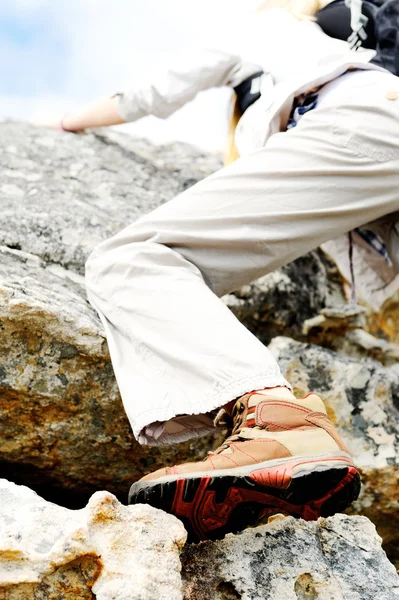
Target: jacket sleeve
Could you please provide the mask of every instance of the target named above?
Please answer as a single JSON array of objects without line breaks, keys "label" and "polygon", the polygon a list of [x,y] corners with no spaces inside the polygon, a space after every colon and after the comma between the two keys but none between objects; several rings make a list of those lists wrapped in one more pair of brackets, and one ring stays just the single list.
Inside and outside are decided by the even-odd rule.
[{"label": "jacket sleeve", "polygon": [[116,94],[118,112],[125,121],[135,121],[140,118],[151,114],[164,119],[193,99],[200,91],[225,85],[233,87],[238,85],[248,77],[261,69],[258,65],[242,61],[238,56],[220,51],[203,49],[186,55],[177,60],[168,68],[163,71],[155,73],[147,80],[140,80],[129,90]]}]

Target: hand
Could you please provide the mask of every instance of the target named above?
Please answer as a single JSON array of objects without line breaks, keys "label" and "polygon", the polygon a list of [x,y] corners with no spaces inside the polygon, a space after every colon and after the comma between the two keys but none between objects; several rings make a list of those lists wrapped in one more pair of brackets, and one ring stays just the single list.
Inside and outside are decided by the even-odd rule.
[{"label": "hand", "polygon": [[60,117],[56,118],[50,117],[45,117],[41,118],[33,119],[31,122],[33,125],[41,127],[47,127],[49,128],[63,130],[62,124],[62,118]]},{"label": "hand", "polygon": [[67,113],[61,118],[54,118],[51,116],[39,120],[35,120],[34,124],[75,133],[79,133],[89,128],[103,127],[126,123],[120,116],[117,107],[117,99],[114,95],[113,97],[100,99],[83,108]]},{"label": "hand", "polygon": [[32,121],[32,124],[36,126],[46,127],[63,131],[70,133],[82,133],[86,130],[82,129],[74,129],[74,130],[66,128],[64,123],[65,117],[61,118],[55,119],[47,118],[49,119],[36,119]]}]

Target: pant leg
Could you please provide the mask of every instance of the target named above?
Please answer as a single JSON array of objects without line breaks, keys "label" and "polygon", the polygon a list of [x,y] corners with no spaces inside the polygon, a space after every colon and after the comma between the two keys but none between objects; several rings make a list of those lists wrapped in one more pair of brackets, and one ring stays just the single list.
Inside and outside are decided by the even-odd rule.
[{"label": "pant leg", "polygon": [[[87,264],[87,284],[90,301],[100,314],[107,334],[113,365],[126,411],[135,435],[143,443],[155,443],[145,432],[152,423],[168,421],[179,415],[204,414],[251,390],[286,384],[268,350],[242,326],[218,298],[252,280],[285,264],[344,232],[398,210],[399,158],[399,103],[387,100],[387,86],[397,86],[398,78],[382,73],[380,86],[358,87],[352,82],[346,98],[339,97],[339,108],[320,108],[305,115],[295,129],[271,137],[264,148],[209,177],[141,219],[95,249]],[[173,425],[159,437],[158,443],[180,440],[209,430],[205,420],[196,432],[189,426]]]}]

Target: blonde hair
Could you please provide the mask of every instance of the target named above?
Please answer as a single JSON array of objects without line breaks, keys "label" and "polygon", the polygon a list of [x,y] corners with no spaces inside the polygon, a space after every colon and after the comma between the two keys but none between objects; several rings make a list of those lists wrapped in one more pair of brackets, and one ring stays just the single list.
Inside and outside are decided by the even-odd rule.
[{"label": "blonde hair", "polygon": [[255,12],[258,13],[264,10],[275,8],[280,8],[284,9],[299,19],[311,19],[321,7],[328,3],[329,0],[266,0],[257,7]]},{"label": "blonde hair", "polygon": [[[256,13],[274,8],[281,8],[286,10],[299,20],[312,20],[317,12],[331,0],[264,0],[256,9]],[[224,164],[228,165],[238,159],[239,155],[234,138],[237,125],[242,115],[239,109],[237,99],[237,95],[233,91],[230,107],[228,135],[227,144],[224,156]]]}]

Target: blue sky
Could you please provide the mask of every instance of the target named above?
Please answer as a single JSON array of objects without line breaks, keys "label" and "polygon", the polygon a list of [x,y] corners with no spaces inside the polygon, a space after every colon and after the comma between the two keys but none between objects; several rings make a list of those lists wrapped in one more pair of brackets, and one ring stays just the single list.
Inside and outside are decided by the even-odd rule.
[{"label": "blue sky", "polygon": [[57,26],[56,14],[49,3],[44,3],[36,8],[30,8],[21,9],[15,1],[2,0],[0,11],[0,49],[3,59],[0,63],[0,95],[7,94],[24,96],[29,97],[40,94],[45,90],[52,90],[57,93],[62,91],[62,78],[61,74],[67,58],[68,45],[61,27]]},{"label": "blue sky", "polygon": [[[26,120],[63,114],[100,96],[109,95],[128,86],[138,77],[166,59],[169,54],[183,51],[204,42],[210,29],[210,14],[216,31],[226,14],[246,5],[252,0],[203,0],[197,3],[185,0],[81,0],[0,0],[0,52],[3,59],[0,63],[0,118],[18,118]],[[165,121],[150,117],[122,127],[127,132],[148,137],[157,143],[178,139],[216,150],[223,148],[226,132],[227,90],[213,90],[202,94],[193,102]]]}]

